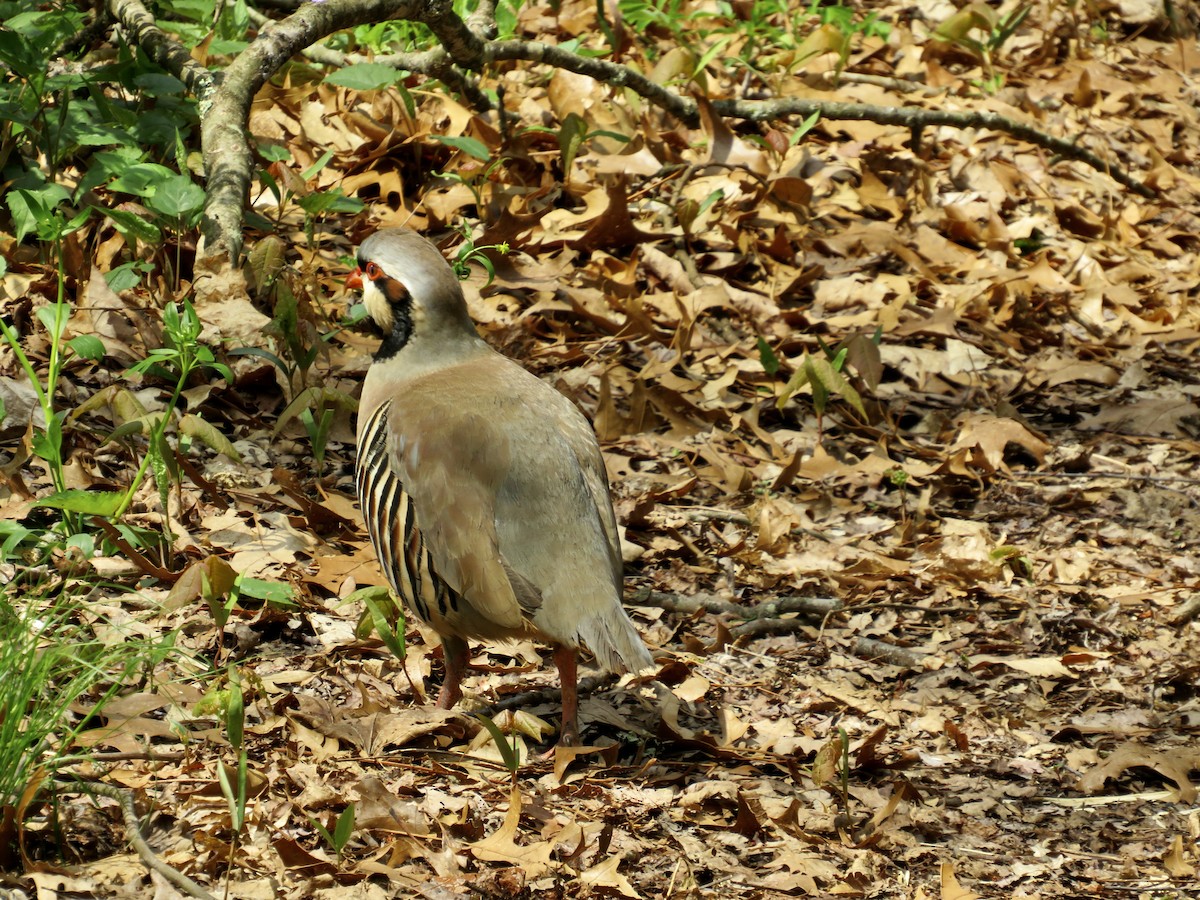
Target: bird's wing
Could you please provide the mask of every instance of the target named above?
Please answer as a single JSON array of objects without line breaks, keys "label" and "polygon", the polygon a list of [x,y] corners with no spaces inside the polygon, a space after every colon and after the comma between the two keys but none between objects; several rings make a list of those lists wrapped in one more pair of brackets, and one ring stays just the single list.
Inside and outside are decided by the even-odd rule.
[{"label": "bird's wing", "polygon": [[[511,463],[511,448],[502,430],[495,429],[479,412],[448,408],[446,403],[432,403],[418,391],[392,401],[390,446],[393,465],[412,501],[418,527],[435,572],[475,611],[502,629],[519,629],[523,624],[522,603],[518,601],[518,591],[524,594],[527,587],[506,568],[499,549],[495,521],[495,497]],[[454,611],[442,610],[443,615],[453,620]]]},{"label": "bird's wing", "polygon": [[610,493],[608,478],[603,458],[591,425],[584,416],[572,407],[569,411],[571,415],[563,414],[561,430],[579,464],[580,469],[604,533],[615,578],[620,583],[623,567],[620,538]]}]

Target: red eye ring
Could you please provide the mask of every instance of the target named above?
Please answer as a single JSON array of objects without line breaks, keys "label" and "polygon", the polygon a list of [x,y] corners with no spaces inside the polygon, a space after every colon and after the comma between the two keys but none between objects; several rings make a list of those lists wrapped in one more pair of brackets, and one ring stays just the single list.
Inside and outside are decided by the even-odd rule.
[{"label": "red eye ring", "polygon": [[367,278],[373,281],[379,279],[383,274],[383,272],[375,262],[367,262],[364,272]]}]

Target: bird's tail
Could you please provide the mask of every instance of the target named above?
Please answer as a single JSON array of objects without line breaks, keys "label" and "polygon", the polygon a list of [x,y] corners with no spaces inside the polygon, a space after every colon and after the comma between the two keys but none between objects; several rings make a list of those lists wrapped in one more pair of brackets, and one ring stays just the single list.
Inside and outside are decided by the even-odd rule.
[{"label": "bird's tail", "polygon": [[580,623],[578,635],[592,652],[600,666],[612,673],[638,672],[654,665],[654,661],[638,631],[622,609],[618,607],[612,613],[591,618]]}]

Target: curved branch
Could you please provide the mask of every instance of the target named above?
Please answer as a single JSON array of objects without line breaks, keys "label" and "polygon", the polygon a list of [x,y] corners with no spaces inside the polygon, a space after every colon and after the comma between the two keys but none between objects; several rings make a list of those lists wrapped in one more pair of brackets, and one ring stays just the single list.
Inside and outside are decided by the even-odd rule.
[{"label": "curved branch", "polygon": [[252,99],[266,80],[296,54],[325,36],[342,29],[393,18],[417,18],[425,5],[417,0],[327,0],[321,3],[305,3],[299,10],[264,31],[230,64],[206,114],[202,117],[201,140],[208,181],[208,200],[200,227],[201,239],[197,255],[209,263],[222,256],[232,265],[240,252],[243,210],[252,175],[252,158],[246,130]]},{"label": "curved branch", "polygon": [[[425,51],[405,52],[367,57],[356,54],[347,54],[317,42],[301,51],[302,56],[321,65],[340,68],[358,63],[371,62],[379,63],[441,81],[451,90],[462,94],[478,111],[485,112],[492,109],[492,104],[485,94],[455,67],[446,51],[439,46]],[[268,16],[254,9],[248,9],[250,20],[258,27],[269,27],[274,22]]]},{"label": "curved branch", "polygon": [[[960,128],[981,128],[1004,132],[1067,158],[1079,160],[1142,196],[1155,197],[1154,191],[1137,181],[1121,169],[1072,141],[1050,135],[1019,121],[991,112],[954,111],[905,107],[891,107],[830,101],[783,99],[766,101],[712,100],[713,109],[719,116],[757,122],[772,121],[792,116],[807,117],[817,112],[825,120],[862,120],[908,127],[917,135],[925,127],[944,125]],[[693,128],[700,122],[697,102],[666,89],[625,65],[598,59],[584,58],[542,42],[513,40],[487,44],[488,60],[517,60],[549,64],[619,87],[626,87]]]},{"label": "curved branch", "polygon": [[718,100],[712,103],[715,112],[722,116],[760,122],[791,116],[808,116],[817,111],[824,120],[865,120],[887,125],[901,125],[913,129],[915,137],[925,127],[946,125],[958,128],[980,128],[1003,132],[1067,158],[1078,160],[1111,177],[1119,183],[1145,197],[1157,196],[1153,190],[1138,182],[1122,170],[1072,141],[1050,135],[1022,122],[992,112],[957,111],[802,100],[750,101]]},{"label": "curved branch", "polygon": [[117,801],[121,809],[125,827],[126,838],[134,848],[146,866],[159,874],[179,890],[188,895],[203,900],[215,900],[214,896],[187,876],[172,867],[159,858],[142,837],[138,818],[132,796],[129,792],[111,785],[91,782],[84,785],[61,782],[57,785],[59,790],[72,792],[81,790],[105,796]]},{"label": "curved branch", "polygon": [[191,57],[187,49],[173,39],[158,27],[153,16],[139,0],[106,0],[106,8],[109,14],[125,28],[132,42],[136,44],[164,69],[178,77],[196,97],[202,108],[220,81],[216,75]]},{"label": "curved branch", "polygon": [[[404,18],[425,23],[433,32],[442,46],[428,52],[384,57],[381,61],[438,78],[482,108],[490,108],[487,99],[464,74],[495,62],[520,60],[548,65],[588,76],[615,87],[627,88],[691,127],[701,122],[698,101],[663,87],[631,67],[599,59],[586,58],[542,42],[517,40],[490,41],[494,29],[491,4],[484,4],[467,22],[453,11],[451,0],[329,0],[307,3],[284,20],[272,24],[227,68],[224,80],[212,95],[212,105],[202,117],[202,142],[210,195],[202,222],[198,262],[210,266],[223,257],[231,265],[240,253],[243,212],[252,174],[252,160],[246,129],[251,102],[259,87],[292,57],[337,30],[391,18]],[[1001,131],[1062,156],[1085,163],[1145,197],[1156,194],[1115,165],[1071,141],[1049,135],[1019,121],[988,112],[964,112],[803,100],[716,100],[711,103],[716,115],[758,122],[818,113],[827,120],[866,120],[911,128],[915,150],[923,128],[940,125]],[[139,39],[156,41],[152,50],[173,61],[180,71],[191,70],[178,56],[182,50],[153,26],[139,0],[105,0],[113,10],[138,10],[124,16],[140,28]]]},{"label": "curved branch", "polygon": [[455,13],[450,0],[429,0],[419,18],[429,27],[455,64],[472,71],[478,71],[487,63],[487,44],[479,35],[472,30],[462,18]]},{"label": "curved branch", "polygon": [[487,44],[488,61],[515,60],[542,63],[590,77],[603,83],[618,87],[627,87],[687,125],[694,126],[699,124],[698,105],[692,100],[681,96],[657,84],[644,75],[627,66],[599,59],[582,57],[558,47],[535,41],[508,40]]}]

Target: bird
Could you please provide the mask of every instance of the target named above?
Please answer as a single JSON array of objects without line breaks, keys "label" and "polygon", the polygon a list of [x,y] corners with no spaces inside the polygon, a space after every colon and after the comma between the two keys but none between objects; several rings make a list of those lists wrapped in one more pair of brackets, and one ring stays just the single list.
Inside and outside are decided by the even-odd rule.
[{"label": "bird", "polygon": [[622,604],[623,566],[617,525],[601,451],[590,421],[563,394],[490,346],[476,331],[455,272],[432,242],[406,227],[376,230],[357,249],[357,268],[345,281],[348,290],[360,290],[368,318],[382,339],[365,376],[360,398],[355,473],[357,490],[366,528],[393,595],[441,637],[445,674],[435,705],[448,710],[461,698],[461,682],[467,668],[469,641],[500,642],[531,638],[551,646],[561,685],[562,715],[559,744],[579,743],[577,676],[578,648],[585,646],[604,670],[637,673],[655,665],[646,645]]}]

